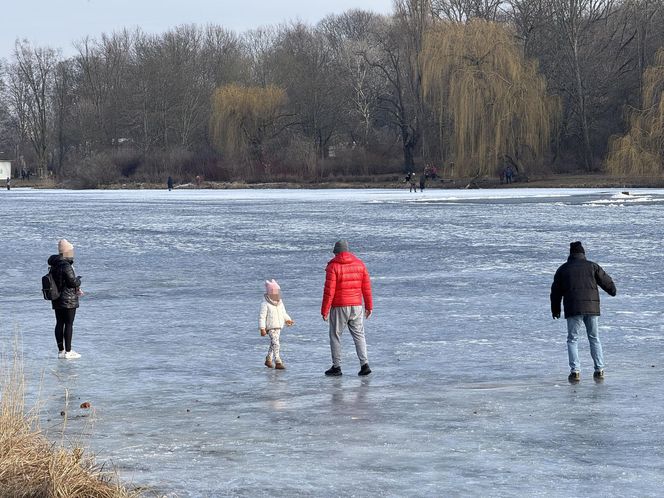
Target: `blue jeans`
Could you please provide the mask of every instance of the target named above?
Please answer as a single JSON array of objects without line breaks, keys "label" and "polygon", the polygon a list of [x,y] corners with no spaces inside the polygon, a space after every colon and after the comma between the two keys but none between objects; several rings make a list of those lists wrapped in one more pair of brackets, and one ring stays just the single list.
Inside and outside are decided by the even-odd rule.
[{"label": "blue jeans", "polygon": [[572,372],[580,372],[580,365],[578,353],[578,337],[583,324],[585,326],[587,335],[589,342],[591,355],[593,359],[595,371],[601,371],[604,367],[602,347],[598,334],[598,316],[592,315],[578,315],[567,318],[567,326],[568,330],[567,345],[569,361],[569,365]]}]

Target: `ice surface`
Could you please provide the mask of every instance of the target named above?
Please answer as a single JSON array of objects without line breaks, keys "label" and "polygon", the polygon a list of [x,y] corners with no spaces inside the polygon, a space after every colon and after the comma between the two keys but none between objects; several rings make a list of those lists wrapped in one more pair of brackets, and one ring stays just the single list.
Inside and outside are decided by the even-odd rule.
[{"label": "ice surface", "polygon": [[[427,191],[413,195],[404,190],[242,191],[36,191],[16,189],[0,195],[0,240],[5,264],[0,265],[2,336],[5,350],[15,328],[20,329],[32,401],[41,385],[42,423],[52,440],[61,439],[65,392],[69,400],[65,440],[80,436],[101,461],[111,460],[123,478],[177,496],[659,496],[664,485],[663,356],[662,283],[664,190],[634,190],[627,196],[614,189]],[[582,239],[589,258],[600,263],[618,284],[618,298],[602,297],[601,334],[605,349],[607,381],[595,385],[587,341],[581,341],[582,383],[568,385],[564,322],[549,317],[549,288],[555,270],[566,258],[570,241]],[[343,236],[366,262],[373,278],[376,313],[366,324],[372,376],[361,379],[350,335],[344,335],[344,377],[332,379],[322,376],[330,361],[326,326],[318,316],[325,268],[334,241]],[[75,322],[74,348],[83,355],[79,361],[57,361],[51,308],[39,295],[40,278],[59,237],[66,237],[77,246],[76,268],[87,292]],[[257,331],[257,314],[266,277],[280,281],[286,305],[297,324],[282,335],[285,372],[266,369],[262,363],[269,344]],[[87,418],[78,405],[90,401],[95,415]]]}]

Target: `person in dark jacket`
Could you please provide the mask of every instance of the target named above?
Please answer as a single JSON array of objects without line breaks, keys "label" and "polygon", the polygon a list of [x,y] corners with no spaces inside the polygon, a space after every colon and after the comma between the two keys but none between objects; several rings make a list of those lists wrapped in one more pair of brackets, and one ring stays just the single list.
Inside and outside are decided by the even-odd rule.
[{"label": "person in dark jacket", "polygon": [[172,191],[173,189],[174,184],[173,180],[171,176],[168,176],[167,181],[167,187],[169,191]]},{"label": "person in dark jacket", "polygon": [[417,189],[416,176],[414,172],[408,172],[406,176],[404,182],[409,184],[409,192],[413,192],[417,193]]},{"label": "person in dark jacket", "polygon": [[586,259],[584,249],[580,241],[570,243],[570,254],[566,263],[559,267],[555,274],[550,296],[552,317],[557,320],[561,315],[561,299],[563,303],[568,332],[567,341],[569,364],[571,371],[568,379],[571,383],[580,381],[580,367],[577,342],[581,327],[585,325],[590,346],[590,350],[594,363],[594,379],[600,381],[604,378],[603,352],[598,333],[598,318],[600,314],[600,302],[598,286],[610,295],[615,296],[617,292],[615,284],[609,275],[597,264]]},{"label": "person in dark jacket", "polygon": [[55,335],[59,352],[58,359],[76,359],[81,355],[72,350],[73,324],[79,303],[79,296],[83,294],[80,289],[81,278],[76,276],[73,268],[74,256],[74,246],[65,239],[61,239],[58,243],[59,254],[50,256],[47,261],[60,294],[59,298],[52,301],[52,307],[55,311],[56,322]]}]

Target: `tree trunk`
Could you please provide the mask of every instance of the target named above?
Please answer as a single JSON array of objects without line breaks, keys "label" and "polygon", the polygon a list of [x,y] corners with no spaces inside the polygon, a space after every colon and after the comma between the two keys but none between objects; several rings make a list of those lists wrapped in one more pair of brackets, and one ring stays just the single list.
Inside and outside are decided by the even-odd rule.
[{"label": "tree trunk", "polygon": [[590,136],[588,124],[585,93],[583,85],[579,61],[578,48],[578,44],[575,39],[573,47],[574,61],[574,67],[576,83],[577,96],[580,115],[584,150],[584,164],[586,171],[590,171],[592,164],[592,150],[590,142]]}]

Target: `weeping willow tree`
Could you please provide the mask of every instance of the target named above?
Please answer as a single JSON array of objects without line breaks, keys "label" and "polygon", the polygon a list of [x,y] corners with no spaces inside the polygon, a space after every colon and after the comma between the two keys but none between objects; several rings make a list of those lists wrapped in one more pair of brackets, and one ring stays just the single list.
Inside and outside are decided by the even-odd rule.
[{"label": "weeping willow tree", "polygon": [[629,117],[630,129],[626,135],[615,138],[611,141],[606,165],[609,173],[618,176],[661,176],[664,172],[664,49],[660,49],[656,55],[654,65],[645,70],[643,82],[642,110],[633,111]]},{"label": "weeping willow tree", "polygon": [[267,142],[277,136],[284,128],[283,120],[287,116],[282,112],[286,102],[286,94],[284,90],[272,85],[266,87],[246,86],[235,84],[231,84],[217,88],[213,95],[213,105],[211,121],[211,132],[214,143],[224,155],[237,161],[265,166],[269,165],[269,159],[266,155],[265,147]]},{"label": "weeping willow tree", "polygon": [[524,59],[512,33],[503,25],[478,19],[465,23],[440,22],[426,34],[422,56],[423,91],[436,116],[442,156],[456,164],[454,174],[461,176],[481,175],[494,172],[504,162],[510,163],[523,172],[525,160],[541,162],[549,148],[552,129],[560,112],[559,100],[547,96],[545,79],[538,74],[537,63]]}]

